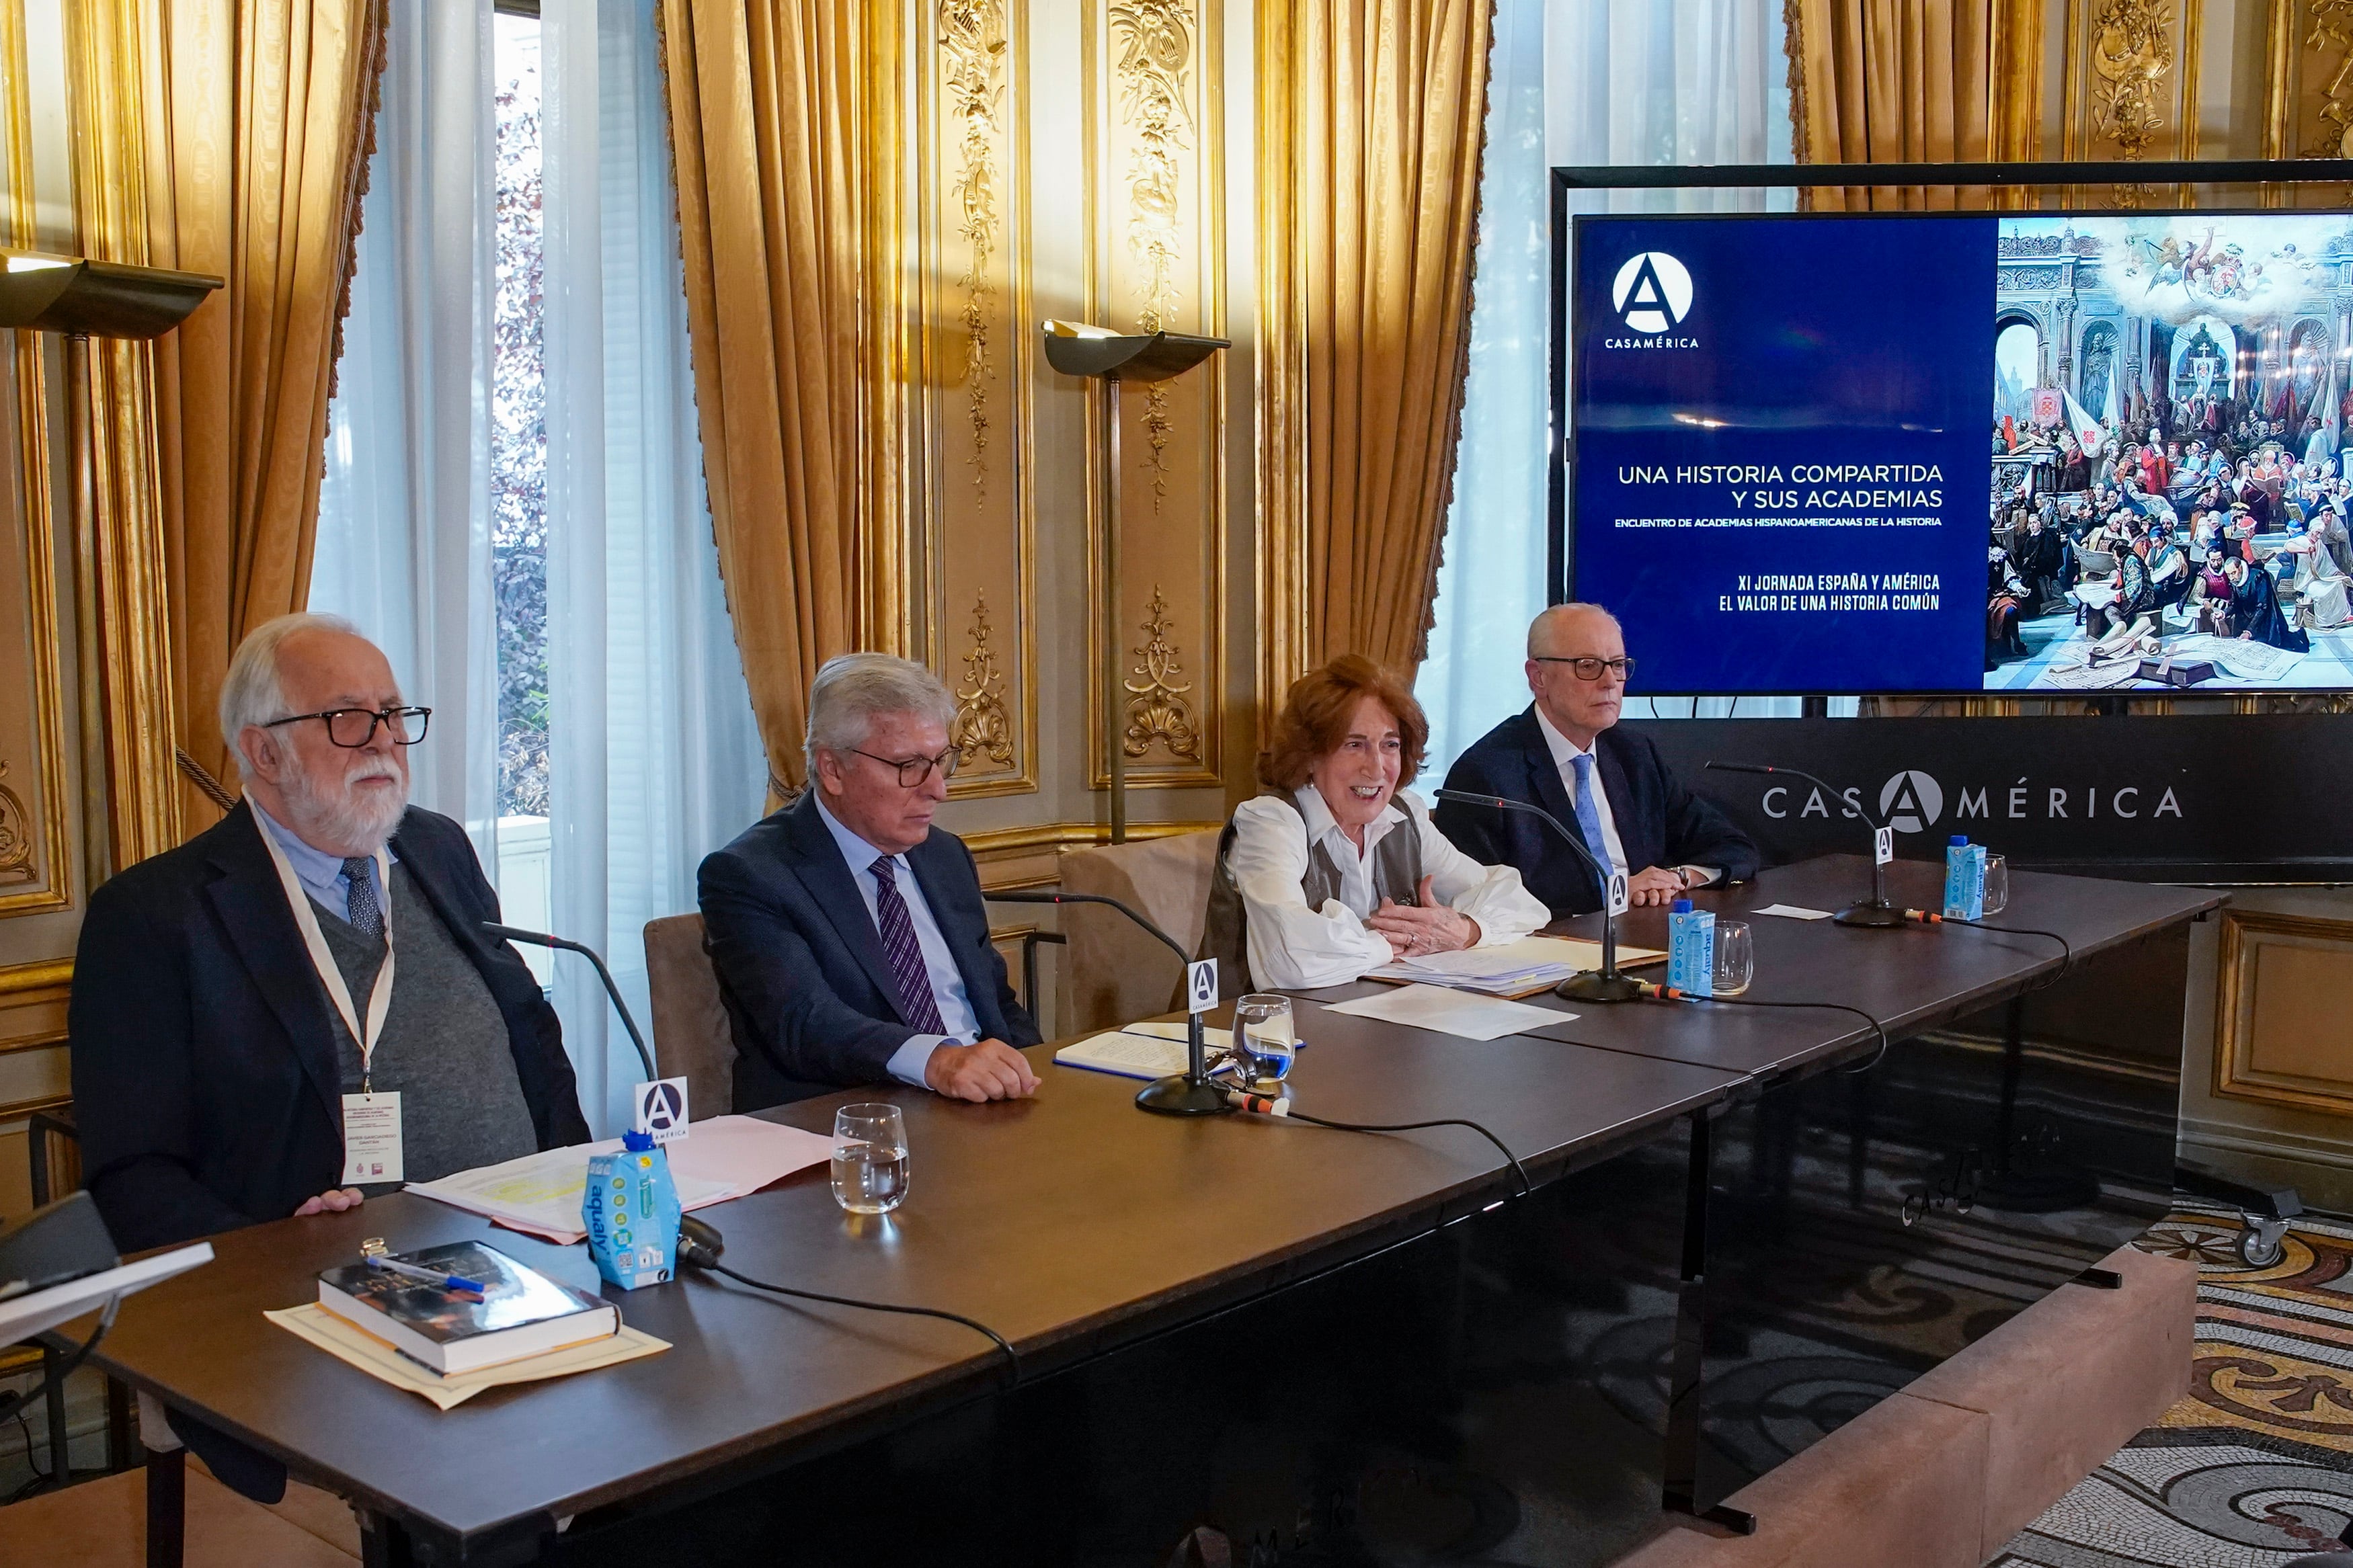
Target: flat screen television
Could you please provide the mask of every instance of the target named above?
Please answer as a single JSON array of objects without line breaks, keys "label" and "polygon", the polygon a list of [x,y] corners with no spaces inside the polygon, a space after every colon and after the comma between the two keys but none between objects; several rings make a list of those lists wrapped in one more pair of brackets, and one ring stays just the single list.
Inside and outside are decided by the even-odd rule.
[{"label": "flat screen television", "polygon": [[2353,689],[2353,496],[2340,455],[2353,431],[2353,222],[2346,213],[2099,212],[1579,216],[1557,231],[1554,426],[1565,433],[1555,503],[1566,594],[1610,607],[1626,628],[1637,694],[2301,691]]}]

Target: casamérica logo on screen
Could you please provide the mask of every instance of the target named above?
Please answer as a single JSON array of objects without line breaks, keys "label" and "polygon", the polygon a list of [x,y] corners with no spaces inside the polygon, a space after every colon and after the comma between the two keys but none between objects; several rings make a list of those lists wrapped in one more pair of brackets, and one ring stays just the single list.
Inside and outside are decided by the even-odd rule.
[{"label": "casam\u00e9rica logo on screen", "polygon": [[1605,336],[1603,347],[1614,349],[1689,349],[1700,346],[1695,337],[1675,334],[1672,330],[1683,321],[1693,305],[1694,290],[1691,274],[1679,259],[1664,251],[1645,251],[1625,260],[1612,284],[1612,307],[1630,336]]}]

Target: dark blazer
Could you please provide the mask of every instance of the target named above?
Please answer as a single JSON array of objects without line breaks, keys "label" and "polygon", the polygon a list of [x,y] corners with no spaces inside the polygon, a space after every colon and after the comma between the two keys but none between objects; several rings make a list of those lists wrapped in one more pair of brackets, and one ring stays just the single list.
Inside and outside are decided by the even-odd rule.
[{"label": "dark blazer", "polygon": [[[332,1005],[313,968],[254,816],[243,804],[193,841],[126,869],[95,891],[80,931],[69,1012],[72,1088],[88,1185],[122,1251],[155,1247],[289,1215],[306,1199],[339,1185],[343,1166],[340,1072]],[[543,1150],[588,1141],[557,1018],[530,971],[508,943],[485,940],[479,923],[499,919],[499,904],[460,826],[448,818],[412,806],[391,842],[397,858],[483,978],[507,1026],[517,1074]]]},{"label": "dark blazer", "polygon": [[[1711,803],[1682,787],[1648,738],[1613,726],[1596,737],[1595,763],[1630,872],[1683,865],[1715,867],[1732,882],[1752,879],[1760,865],[1757,847]],[[1601,887],[1579,857],[1541,821],[1521,815],[1440,801],[1432,819],[1451,843],[1481,862],[1517,868],[1527,889],[1557,916],[1598,910],[1603,903]],[[1500,724],[1464,752],[1449,772],[1445,787],[1525,801],[1542,806],[1575,831],[1574,805],[1531,707]]]},{"label": "dark blazer", "polygon": [[[918,1032],[902,1017],[894,976],[858,884],[818,810],[813,789],[794,805],[762,820],[702,862],[697,881],[709,952],[719,977],[738,1053],[734,1080],[736,1110],[750,1110],[849,1085],[888,1083],[888,1059]],[[951,951],[982,1033],[1018,1047],[1039,1043],[1039,1032],[1009,987],[1004,963],[992,943],[975,862],[960,839],[936,826],[906,858]]]}]

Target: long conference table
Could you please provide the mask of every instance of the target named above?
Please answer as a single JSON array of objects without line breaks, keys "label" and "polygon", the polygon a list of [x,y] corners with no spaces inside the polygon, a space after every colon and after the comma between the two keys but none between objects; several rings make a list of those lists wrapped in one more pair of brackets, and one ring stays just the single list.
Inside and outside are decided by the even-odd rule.
[{"label": "long conference table", "polygon": [[[762,1113],[824,1132],[838,1103],[882,1097],[903,1106],[914,1173],[910,1198],[888,1221],[845,1216],[821,1167],[706,1212],[744,1274],[826,1292],[947,1309],[987,1322],[1015,1344],[1019,1368],[964,1327],[777,1299],[703,1275],[608,1298],[668,1352],[567,1379],[488,1392],[445,1414],[312,1348],[261,1314],[315,1299],[314,1277],[381,1235],[398,1251],[472,1237],[593,1289],[588,1259],[407,1194],[216,1237],[216,1262],[130,1299],[95,1359],[125,1383],[230,1434],[354,1504],[371,1563],[480,1562],[726,1560],[733,1541],[764,1561],[928,1561],[917,1516],[944,1507],[964,1560],[1162,1562],[1178,1530],[1206,1521],[1276,1549],[1380,1533],[1409,1545],[1560,1531],[1547,1561],[1604,1560],[1670,1507],[1740,1524],[1725,1494],[2094,1262],[2162,1212],[2170,1180],[2187,926],[2222,901],[2211,892],[2019,873],[2000,923],[2056,935],[1754,918],[1757,1002],[1841,1002],[1880,1021],[1810,1007],[1545,1005],[1575,1017],[1483,1044],[1327,1010],[1364,985],[1302,996],[1292,1095],[1302,1110],[1355,1122],[1472,1118],[1513,1148],[1539,1190],[1529,1199],[1489,1143],[1461,1127],[1367,1136],[1255,1117],[1159,1119],[1134,1108],[1134,1081],[1050,1066],[1051,1046],[1029,1053],[1044,1082],[1034,1100],[972,1107],[907,1089],[857,1090]],[[1835,910],[1869,885],[1865,861],[1830,857],[1702,896],[1722,918],[1776,903]],[[1933,906],[1942,868],[1902,861],[1889,868],[1896,900]],[[1623,921],[1623,941],[1663,948],[1663,915],[1641,910]],[[991,1549],[991,1519],[1027,1520]]]}]

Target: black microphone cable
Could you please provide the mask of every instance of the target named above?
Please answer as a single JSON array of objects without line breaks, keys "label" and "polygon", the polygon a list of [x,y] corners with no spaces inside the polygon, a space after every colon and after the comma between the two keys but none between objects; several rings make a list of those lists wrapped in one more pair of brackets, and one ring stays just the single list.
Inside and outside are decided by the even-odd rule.
[{"label": "black microphone cable", "polygon": [[1981,921],[1968,920],[1946,916],[1941,923],[2001,933],[2044,937],[2058,942],[2062,950],[2062,961],[2059,968],[2051,978],[2030,989],[2040,990],[2055,984],[2067,973],[2072,966],[2072,946],[2064,936],[2055,931],[2036,928],[2021,928],[1989,924]]},{"label": "black microphone cable", "polygon": [[1767,1001],[1744,997],[1704,995],[1647,982],[1645,985],[1658,1001],[1685,1001],[1752,1007],[1783,1009],[1838,1010],[1865,1020],[1877,1037],[1878,1047],[1868,1060],[1853,1068],[1838,1069],[1847,1075],[1861,1075],[1876,1067],[1888,1054],[1891,1040],[1882,1021],[1865,1010],[1849,1005],[1823,1002]]},{"label": "black microphone cable", "polygon": [[1445,1118],[1396,1124],[1365,1124],[1324,1118],[1293,1109],[1284,1098],[1261,1096],[1230,1085],[1224,1085],[1229,1102],[1245,1111],[1307,1123],[1326,1129],[1372,1134],[1393,1133],[1445,1127],[1460,1127],[1473,1131],[1495,1147],[1506,1161],[1519,1185],[1519,1197],[1531,1195],[1534,1184],[1526,1170],[1509,1146],[1484,1126],[1469,1119]]},{"label": "black microphone cable", "polygon": [[786,1297],[891,1314],[926,1317],[959,1324],[988,1339],[1005,1355],[1014,1384],[1021,1381],[1021,1364],[1010,1342],[995,1330],[975,1319],[948,1310],[853,1298],[794,1288],[762,1280],[730,1268],[720,1261],[724,1244],[717,1228],[691,1215],[682,1219],[678,1256],[682,1262],[751,1288]]}]

